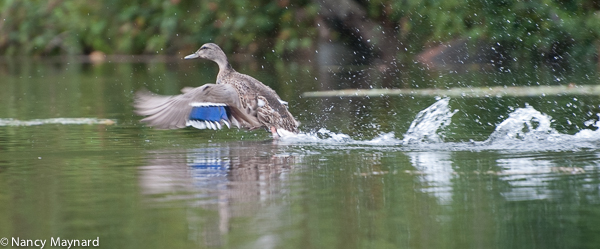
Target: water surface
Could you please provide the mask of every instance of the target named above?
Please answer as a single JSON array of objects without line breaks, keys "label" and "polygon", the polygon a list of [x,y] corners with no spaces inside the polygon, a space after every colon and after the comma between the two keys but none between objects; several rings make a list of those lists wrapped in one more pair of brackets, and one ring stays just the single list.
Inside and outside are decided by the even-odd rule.
[{"label": "water surface", "polygon": [[38,60],[34,61],[5,61],[1,63],[0,120],[0,221],[0,237],[28,239],[99,239],[102,248],[517,248],[597,248],[600,244],[600,149],[600,135],[597,131],[600,100],[587,96],[558,96],[483,98],[456,98],[396,96],[376,98],[300,98],[301,92],[361,85],[407,87],[506,85],[550,85],[570,81],[588,85],[598,80],[593,72],[554,73],[547,71],[526,74],[512,73],[460,75],[417,71],[408,67],[405,73],[390,81],[376,75],[364,76],[368,71],[332,72],[311,64],[290,62],[280,64],[258,60],[234,66],[240,71],[252,75],[278,91],[302,125],[302,135],[273,141],[265,131],[156,130],[140,124],[131,107],[133,93],[143,87],[162,94],[178,94],[180,88],[214,82],[216,66],[208,62],[110,62],[102,64]]}]

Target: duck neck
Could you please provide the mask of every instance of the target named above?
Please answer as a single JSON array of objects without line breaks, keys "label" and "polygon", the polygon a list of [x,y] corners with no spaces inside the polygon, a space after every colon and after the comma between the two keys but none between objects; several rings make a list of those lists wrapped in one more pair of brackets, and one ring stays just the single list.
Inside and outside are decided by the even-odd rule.
[{"label": "duck neck", "polygon": [[222,72],[230,70],[232,70],[232,68],[228,61],[226,60],[216,60],[218,61],[214,61],[218,64],[219,68],[219,71]]},{"label": "duck neck", "polygon": [[217,82],[215,83],[219,84],[221,83],[221,79],[232,72],[234,72],[234,70],[230,64],[226,61],[223,63],[218,63],[219,67],[219,72],[217,76]]}]

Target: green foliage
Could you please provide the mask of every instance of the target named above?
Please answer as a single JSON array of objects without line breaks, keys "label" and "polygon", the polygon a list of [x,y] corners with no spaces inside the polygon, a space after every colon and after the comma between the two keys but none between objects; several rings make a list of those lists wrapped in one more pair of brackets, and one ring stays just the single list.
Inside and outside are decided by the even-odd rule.
[{"label": "green foliage", "polygon": [[280,54],[311,45],[305,42],[307,37],[312,35],[311,23],[317,9],[309,2],[296,3],[292,4],[287,1],[247,0],[226,1],[222,0],[187,1],[183,0],[140,0],[124,1],[116,0],[94,1],[83,1],[67,0],[63,1],[31,0],[26,1],[8,0],[0,3],[0,53],[8,55],[23,54],[85,54],[95,51],[124,54],[172,54],[181,49],[194,50],[204,42],[216,42],[226,48],[258,53],[260,49],[276,48]]},{"label": "green foliage", "polygon": [[[0,53],[5,55],[26,54],[42,55],[55,54],[84,54],[99,51],[110,54],[174,54],[178,52],[195,50],[201,43],[212,42],[220,44],[225,50],[256,54],[272,53],[281,54],[311,47],[316,37],[315,21],[319,10],[318,1],[260,0],[135,0],[127,1],[115,0],[93,1],[58,0],[8,0],[0,2]],[[410,0],[359,0],[359,4],[365,9],[369,19],[377,23],[387,32],[391,31],[401,44],[415,53],[430,45],[455,39],[482,40],[498,46],[503,54],[516,59],[547,59],[566,54],[591,57],[595,55],[600,35],[600,4],[591,0],[558,1],[554,0],[525,1],[515,0],[468,0],[464,1]]]},{"label": "green foliage", "polygon": [[476,40],[483,40],[503,48],[505,53],[513,58],[538,59],[542,57],[557,56],[566,53],[576,53],[580,51],[589,56],[594,56],[600,32],[600,5],[597,1],[585,0],[564,1],[548,0],[533,1],[511,0],[472,0],[462,1],[408,0],[404,1],[388,0],[372,0],[366,4],[370,18],[383,22],[396,24],[400,34],[401,42],[411,44],[423,44],[443,42],[459,38],[466,38]]}]

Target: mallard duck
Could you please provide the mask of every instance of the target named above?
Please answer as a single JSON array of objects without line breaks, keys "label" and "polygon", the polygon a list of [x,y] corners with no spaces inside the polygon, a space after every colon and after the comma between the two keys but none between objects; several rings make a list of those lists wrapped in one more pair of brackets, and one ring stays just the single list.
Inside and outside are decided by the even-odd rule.
[{"label": "mallard duck", "polygon": [[134,105],[137,115],[148,116],[140,121],[160,129],[175,129],[190,126],[200,129],[221,129],[224,125],[229,127],[232,125],[250,130],[264,128],[272,133],[274,138],[286,135],[297,133],[299,124],[287,109],[287,102],[283,101],[274,90],[252,77],[235,71],[229,63],[225,54],[219,46],[213,43],[208,43],[201,46],[195,53],[185,56],[185,60],[200,58],[211,60],[218,64],[219,70],[215,84],[206,84],[196,88],[184,88],[181,95],[167,96],[155,95],[146,90],[137,92]]}]

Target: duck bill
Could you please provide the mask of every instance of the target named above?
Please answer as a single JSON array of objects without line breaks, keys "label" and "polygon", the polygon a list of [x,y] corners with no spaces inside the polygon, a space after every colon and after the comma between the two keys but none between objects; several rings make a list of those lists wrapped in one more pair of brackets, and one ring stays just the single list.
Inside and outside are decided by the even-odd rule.
[{"label": "duck bill", "polygon": [[192,54],[185,56],[184,59],[187,60],[191,59],[195,59],[199,57],[197,54]]}]

